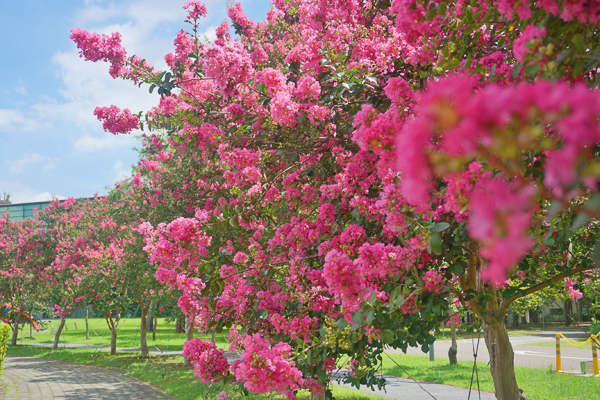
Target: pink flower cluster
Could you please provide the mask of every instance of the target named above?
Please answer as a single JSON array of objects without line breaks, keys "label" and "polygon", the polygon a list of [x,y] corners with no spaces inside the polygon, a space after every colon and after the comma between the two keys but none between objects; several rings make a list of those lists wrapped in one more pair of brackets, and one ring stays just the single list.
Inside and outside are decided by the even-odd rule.
[{"label": "pink flower cluster", "polygon": [[503,282],[506,278],[508,271],[515,267],[518,261],[530,250],[534,243],[533,239],[526,234],[531,222],[533,187],[526,187],[517,192],[513,190],[508,182],[498,177],[482,181],[471,197],[471,215],[469,221],[469,235],[482,244],[480,254],[491,262],[482,272],[482,278],[497,284]]},{"label": "pink flower cluster", "polygon": [[513,50],[515,58],[519,61],[523,62],[526,54],[532,41],[537,41],[546,36],[546,27],[538,28],[534,25],[530,25],[525,28],[520,38],[514,41],[513,46]]},{"label": "pink flower cluster", "polygon": [[442,281],[443,277],[437,272],[433,270],[428,270],[423,277],[424,287],[426,291],[434,293],[439,294],[442,289],[443,285]]},{"label": "pink flower cluster", "polygon": [[183,7],[184,10],[188,11],[187,20],[197,20],[200,16],[207,17],[207,10],[205,4],[198,0],[192,0],[192,1],[185,3]]},{"label": "pink flower cluster", "polygon": [[130,110],[126,108],[122,110],[116,106],[112,105],[108,107],[96,107],[94,114],[100,120],[104,122],[102,124],[105,131],[115,134],[121,133],[122,134],[128,134],[132,131],[138,128],[139,122],[137,117],[131,114]]},{"label": "pink flower cluster", "polygon": [[600,3],[594,0],[588,1],[558,0],[528,0],[524,1],[512,0],[498,0],[498,11],[506,16],[510,20],[514,11],[521,19],[527,19],[533,17],[532,6],[543,9],[552,14],[557,15],[564,21],[571,21],[575,18],[579,19],[582,23],[597,23],[600,19]]},{"label": "pink flower cluster", "polygon": [[583,294],[581,291],[574,289],[574,285],[578,283],[576,279],[565,278],[564,281],[564,287],[568,294],[571,298],[572,300],[579,299],[583,298]]},{"label": "pink flower cluster", "polygon": [[[508,270],[530,249],[532,242],[526,233],[532,213],[532,197],[538,189],[534,187],[521,187],[501,179],[489,179],[489,174],[474,165],[465,173],[451,174],[461,163],[484,153],[487,158],[491,153],[501,159],[505,148],[518,142],[521,149],[532,148],[538,143],[529,134],[530,130],[520,129],[511,136],[510,124],[550,124],[564,144],[556,149],[546,150],[546,172],[544,184],[558,196],[562,196],[581,173],[582,161],[590,157],[589,148],[600,141],[600,127],[597,122],[600,111],[600,96],[583,86],[570,87],[565,84],[551,84],[543,81],[530,85],[507,87],[492,84],[477,92],[465,89],[473,86],[472,78],[464,76],[452,76],[430,85],[424,93],[416,110],[418,117],[404,125],[396,140],[397,166],[402,174],[402,193],[412,204],[428,204],[434,189],[434,178],[443,175],[449,183],[446,194],[448,208],[455,212],[468,199],[471,208],[469,222],[470,235],[483,244],[482,255],[491,261],[484,277],[495,282],[504,281]],[[595,187],[595,179],[583,176],[583,182],[590,187]]]},{"label": "pink flower cluster", "polygon": [[224,356],[223,350],[217,349],[215,344],[207,340],[203,340],[197,338],[184,343],[182,354],[187,358],[194,367],[194,375],[198,376],[202,382],[218,382],[228,375],[229,371],[229,365],[228,361]]},{"label": "pink flower cluster", "polygon": [[296,367],[293,361],[289,359],[291,347],[286,343],[280,342],[273,346],[257,333],[244,339],[245,348],[241,355],[241,361],[234,362],[232,370],[237,380],[244,382],[244,386],[253,393],[267,393],[271,392],[284,393],[289,393],[302,387],[304,380],[301,373]]},{"label": "pink flower cluster", "polygon": [[114,64],[123,63],[126,58],[126,51],[121,45],[121,35],[117,32],[111,34],[110,36],[102,34],[88,32],[79,28],[73,28],[71,32],[70,38],[76,43],[82,57],[93,62],[104,61]]}]

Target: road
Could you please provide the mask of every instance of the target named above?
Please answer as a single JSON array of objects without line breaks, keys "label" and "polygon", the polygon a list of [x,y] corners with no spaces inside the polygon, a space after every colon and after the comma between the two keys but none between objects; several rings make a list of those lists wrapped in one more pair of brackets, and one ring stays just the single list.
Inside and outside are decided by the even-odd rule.
[{"label": "road", "polygon": [[[510,338],[515,356],[514,360],[515,366],[544,369],[548,368],[555,369],[556,361],[556,354],[555,347],[532,346],[533,343],[544,343],[555,344],[555,333],[562,333],[571,340],[584,341],[589,337],[581,329],[561,328],[554,330],[548,330],[527,335],[511,336]],[[561,347],[562,371],[580,371],[580,362],[592,360],[591,343],[579,348]],[[458,340],[458,360],[474,361],[474,349],[477,349],[477,335],[473,340],[469,339]],[[448,340],[435,341],[435,357],[447,359],[447,354],[452,342]],[[483,335],[479,342],[479,348],[477,352],[477,361],[489,362],[489,356]],[[418,348],[409,348],[407,354],[423,356],[425,354]],[[391,353],[402,354],[401,350],[387,350]],[[560,343],[565,344],[564,338]]]}]

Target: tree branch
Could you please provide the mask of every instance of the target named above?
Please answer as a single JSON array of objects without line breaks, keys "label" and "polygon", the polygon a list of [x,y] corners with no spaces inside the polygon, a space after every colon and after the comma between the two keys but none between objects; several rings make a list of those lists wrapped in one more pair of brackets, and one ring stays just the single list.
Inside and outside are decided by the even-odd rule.
[{"label": "tree branch", "polygon": [[546,281],[533,286],[530,288],[525,290],[524,294],[518,293],[514,295],[505,301],[503,303],[499,311],[502,316],[507,312],[510,305],[516,300],[523,297],[536,292],[556,283],[565,278],[584,271],[598,268],[598,266],[587,266],[585,267],[580,267],[571,271],[562,273]]}]

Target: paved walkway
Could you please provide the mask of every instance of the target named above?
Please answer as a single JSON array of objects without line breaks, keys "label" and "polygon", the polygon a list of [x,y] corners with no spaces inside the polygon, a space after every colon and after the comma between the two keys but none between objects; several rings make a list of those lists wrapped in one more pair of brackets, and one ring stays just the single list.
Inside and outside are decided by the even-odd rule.
[{"label": "paved walkway", "polygon": [[147,399],[152,400],[172,398],[149,384],[113,371],[82,365],[41,358],[8,356],[4,363],[4,370],[1,377],[3,388],[0,386],[0,400],[52,400],[56,399],[83,400]]},{"label": "paved walkway", "polygon": [[[0,391],[0,400],[14,400],[91,399],[149,399],[172,399],[151,385],[113,371],[82,365],[41,358],[8,356],[5,362],[2,377],[4,392]],[[466,389],[457,387],[390,376],[384,376],[387,381],[386,389],[372,391],[365,387],[361,388],[362,392],[373,394],[389,399],[406,400],[466,400],[470,392]],[[481,400],[495,400],[495,394],[481,392]],[[351,385],[334,382],[336,385],[356,390]],[[475,390],[471,395],[471,399],[479,399],[479,395]],[[68,347],[91,347],[84,345],[74,345]],[[230,362],[238,357],[231,356]]]}]

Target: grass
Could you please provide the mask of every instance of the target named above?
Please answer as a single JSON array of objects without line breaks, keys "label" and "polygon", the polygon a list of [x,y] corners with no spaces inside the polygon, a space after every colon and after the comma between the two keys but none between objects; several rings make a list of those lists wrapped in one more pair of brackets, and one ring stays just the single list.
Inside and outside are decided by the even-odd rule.
[{"label": "grass", "polygon": [[[271,399],[270,394],[243,396],[237,385],[207,384],[201,382],[193,373],[191,369],[183,365],[183,357],[175,356],[152,356],[148,358],[141,358],[138,354],[130,353],[119,353],[115,356],[111,356],[106,352],[87,349],[61,349],[54,351],[42,347],[22,345],[8,348],[8,355],[47,358],[74,363],[85,364],[97,367],[115,369],[122,373],[146,381],[163,390],[178,400],[201,400],[213,399],[222,391],[226,391],[233,399],[254,400],[285,400],[284,396],[274,394]],[[334,396],[339,400],[385,400],[380,397],[334,386],[333,388]],[[296,397],[300,400],[308,400],[310,396],[307,391],[300,391]]]},{"label": "grass", "polygon": [[[518,384],[530,400],[578,400],[597,399],[600,392],[600,378],[589,378],[556,374],[550,370],[516,367],[515,371]],[[470,387],[473,368],[473,362],[461,361],[456,365],[450,365],[448,360],[440,359],[433,362],[429,361],[428,357],[401,355],[389,355],[393,360],[401,366],[415,379],[467,388]],[[477,369],[479,377],[479,386],[482,391],[493,392],[494,388],[489,366],[485,363],[477,363]],[[384,356],[383,374],[404,377],[409,376],[389,358]],[[473,382],[473,388],[477,390],[477,383],[476,378]]]},{"label": "grass", "polygon": [[[60,344],[69,343],[110,346],[110,339],[111,335],[104,318],[89,318],[90,340],[85,339],[85,319],[66,319],[67,330],[63,330],[60,337]],[[157,324],[156,341],[152,341],[152,333],[147,333],[147,342],[150,350],[182,350],[185,339],[185,334],[175,334],[175,322],[167,323],[163,318],[159,318]],[[128,319],[124,318],[119,322],[117,337],[117,347],[140,348],[139,334],[140,328],[140,318],[134,318]],[[53,338],[51,325],[54,325],[54,331],[58,328],[59,321],[51,321],[44,325],[49,328],[43,331],[33,331],[34,340],[29,339],[29,327],[26,326],[19,336],[19,344],[40,343],[53,343]],[[228,333],[225,329],[221,334],[216,334],[216,343],[219,348],[227,349],[229,344],[226,339]],[[196,333],[195,337],[211,338],[212,334],[200,334]]]}]

